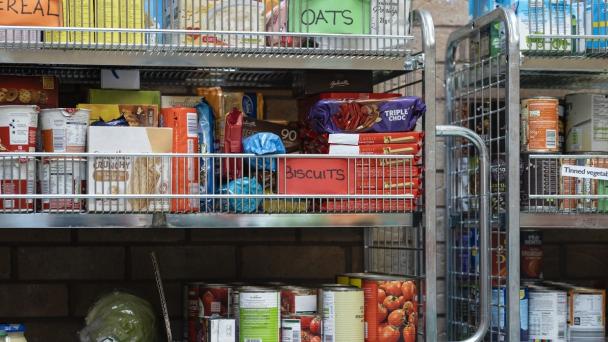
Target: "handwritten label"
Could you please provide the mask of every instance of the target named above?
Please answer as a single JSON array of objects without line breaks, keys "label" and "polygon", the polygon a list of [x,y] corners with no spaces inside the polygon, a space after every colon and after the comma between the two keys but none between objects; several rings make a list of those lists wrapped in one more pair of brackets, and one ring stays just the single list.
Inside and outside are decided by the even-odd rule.
[{"label": "handwritten label", "polygon": [[61,9],[59,0],[0,0],[0,25],[13,26],[40,26],[55,27],[60,26],[61,16]]},{"label": "handwritten label", "polygon": [[349,180],[354,174],[353,170],[348,171],[349,165],[353,165],[346,159],[339,159],[291,158],[286,160],[279,160],[278,171],[278,182],[279,194],[347,194],[349,190]]},{"label": "handwritten label", "polygon": [[338,1],[316,0],[290,0],[288,4],[289,8],[289,12],[288,24],[290,32],[331,33],[367,34],[370,30],[370,23],[372,10],[370,0],[346,0]]},{"label": "handwritten label", "polygon": [[562,165],[561,170],[561,177],[570,177],[590,179],[603,180],[608,180],[608,169],[604,168],[590,167],[584,166]]}]

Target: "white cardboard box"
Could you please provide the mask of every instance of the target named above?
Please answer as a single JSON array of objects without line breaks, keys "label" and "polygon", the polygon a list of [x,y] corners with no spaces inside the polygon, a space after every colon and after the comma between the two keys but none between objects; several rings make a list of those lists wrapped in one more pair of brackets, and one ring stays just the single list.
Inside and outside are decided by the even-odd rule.
[{"label": "white cardboard box", "polygon": [[608,152],[608,95],[600,94],[573,94],[566,96],[567,119],[566,132],[566,152]]},{"label": "white cardboard box", "polygon": [[[88,142],[88,152],[116,153],[116,156],[94,157],[89,157],[88,164],[88,194],[171,194],[171,157],[130,156],[120,157],[119,153],[171,153],[173,145],[173,130],[169,128],[135,127],[89,127]],[[89,212],[160,212],[169,210],[170,199],[114,199],[89,199],[88,208]]]}]

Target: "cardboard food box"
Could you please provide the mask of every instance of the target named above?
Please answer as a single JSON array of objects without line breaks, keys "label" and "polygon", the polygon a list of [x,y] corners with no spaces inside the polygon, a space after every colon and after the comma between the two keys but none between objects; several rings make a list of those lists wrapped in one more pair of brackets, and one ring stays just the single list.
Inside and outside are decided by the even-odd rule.
[{"label": "cardboard food box", "polygon": [[158,91],[130,90],[117,90],[95,89],[89,89],[89,102],[93,104],[153,104],[159,106],[161,105],[161,93]]},{"label": "cardboard food box", "polygon": [[538,231],[522,231],[520,236],[521,244],[521,254],[520,258],[521,266],[520,265],[522,279],[542,279],[543,259],[542,232]]},{"label": "cardboard food box", "polygon": [[329,150],[329,154],[340,155],[417,155],[420,151],[420,145],[415,143],[413,144],[375,144],[355,146],[349,145],[330,145]]},{"label": "cardboard food box", "polygon": [[349,134],[329,134],[328,142],[331,144],[350,145],[386,144],[420,143],[422,142],[423,132],[395,132],[393,133],[371,133]]},{"label": "cardboard food box", "polygon": [[159,123],[159,111],[158,106],[154,105],[119,104],[79,104],[77,108],[87,109],[91,111],[90,116],[90,122],[93,123],[100,121],[109,122],[124,117],[129,126],[158,127]]},{"label": "cardboard food box", "polygon": [[608,151],[608,95],[600,94],[573,94],[566,96],[566,104],[568,111],[566,130],[566,152],[604,152]]},{"label": "cardboard food box", "polygon": [[[88,194],[171,194],[171,157],[165,157],[125,156],[127,157],[90,157],[88,161]],[[171,153],[173,148],[173,130],[169,128],[131,127],[90,127],[88,137],[88,151],[106,153]],[[89,199],[88,208],[91,212],[163,212],[170,210],[170,203],[168,199],[156,198],[152,199]]]},{"label": "cardboard food box", "polygon": [[[144,0],[130,0],[126,1],[106,0],[95,0],[95,26],[99,28],[145,29]],[[119,44],[140,45],[144,43],[144,33],[105,32],[101,32],[97,34],[97,43],[106,44]]]},{"label": "cardboard food box", "polygon": [[57,79],[51,76],[0,76],[0,105],[37,105],[42,108],[57,108],[59,91]]},{"label": "cardboard food box", "polygon": [[[86,0],[74,1],[62,0],[63,12],[63,26],[68,27],[95,27],[94,20],[94,9],[93,0]],[[44,35],[45,42],[58,43],[88,43],[95,42],[95,32],[53,31],[46,31]]]},{"label": "cardboard food box", "polygon": [[201,96],[161,96],[161,109],[165,108],[178,107],[187,107],[192,108],[196,106],[201,100]]},{"label": "cardboard food box", "polygon": [[300,141],[297,124],[293,123],[289,124],[281,124],[268,121],[254,119],[250,117],[245,116],[243,120],[243,139],[257,133],[265,132],[274,133],[280,137],[286,149],[287,153],[292,153],[300,151]]}]

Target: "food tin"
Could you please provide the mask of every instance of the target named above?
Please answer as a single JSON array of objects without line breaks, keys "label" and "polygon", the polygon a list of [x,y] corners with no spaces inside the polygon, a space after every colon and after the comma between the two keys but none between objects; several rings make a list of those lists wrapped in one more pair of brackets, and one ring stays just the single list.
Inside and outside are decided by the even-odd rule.
[{"label": "food tin", "polygon": [[558,152],[559,108],[558,110],[559,102],[557,98],[549,97],[536,97],[522,100],[521,107],[521,146],[522,152]]},{"label": "food tin", "polygon": [[[55,194],[76,195],[86,193],[86,159],[82,158],[43,158],[39,168],[39,177],[40,194]],[[66,198],[42,198],[41,203],[42,211],[80,212],[84,210],[84,199]]]},{"label": "food tin", "polygon": [[200,288],[205,284],[201,282],[195,282],[191,283],[187,283],[184,287],[184,330],[183,337],[188,342],[199,342],[201,339],[201,322],[202,314],[201,310],[203,306],[200,294]]},{"label": "food tin", "polygon": [[521,279],[542,279],[543,259],[542,236],[542,232],[538,231],[521,231],[520,235],[521,255],[520,259],[521,263],[520,270],[521,268]]},{"label": "food tin", "polygon": [[246,283],[242,282],[232,282],[230,285],[232,286],[231,297],[231,303],[229,311],[229,316],[235,318],[236,334],[238,340],[239,326],[239,304],[240,288],[246,286]]},{"label": "food tin", "polygon": [[280,294],[278,289],[257,287],[243,287],[239,289],[239,342],[246,342],[259,341],[270,342],[279,342],[280,316]]},{"label": "food tin", "polygon": [[411,334],[415,335],[418,319],[417,307],[418,303],[417,294],[417,287],[414,281],[405,279],[402,277],[395,277],[376,275],[370,275],[363,279],[364,301],[365,342],[378,342],[385,341],[384,336],[398,336],[399,340],[405,341],[409,341],[407,334]]},{"label": "food tin", "polygon": [[347,273],[339,275],[336,278],[336,282],[343,285],[348,286],[352,286],[356,287],[361,288],[362,282],[362,277],[364,277],[368,275],[367,273]]},{"label": "food tin", "polygon": [[346,284],[335,283],[329,284],[330,283],[326,284],[321,284],[317,289],[317,312],[320,314],[324,313],[323,312],[323,289],[326,288],[343,287],[347,287],[350,285]]},{"label": "food tin", "polygon": [[351,287],[327,287],[323,289],[323,342],[355,342],[364,340],[364,294],[362,289]]},{"label": "food tin", "polygon": [[225,284],[204,284],[200,290],[200,296],[203,306],[203,315],[206,317],[214,316],[225,317],[229,317],[229,312],[228,310],[231,306],[231,302],[232,286]]},{"label": "food tin", "polygon": [[43,152],[85,152],[87,135],[87,129],[89,125],[90,115],[90,110],[86,109],[68,108],[56,108],[52,109],[42,109],[40,112],[40,125],[42,145]]},{"label": "food tin", "polygon": [[284,286],[280,288],[281,298],[281,315],[296,314],[309,314],[317,312],[317,289],[298,286]]},{"label": "food tin", "polygon": [[322,332],[322,317],[319,315],[312,314],[314,315],[291,315],[283,317],[281,323],[281,342],[321,342]]},{"label": "food tin", "polygon": [[553,212],[557,210],[557,202],[555,198],[550,197],[539,199],[530,199],[530,195],[552,196],[559,194],[559,159],[555,158],[531,158],[531,154],[526,153],[522,153],[520,161],[520,180],[521,184],[520,191],[520,199],[521,207],[524,211],[543,212]]},{"label": "food tin", "polygon": [[566,341],[567,327],[567,295],[565,291],[557,290],[535,286],[530,288],[529,293],[529,340],[545,340],[559,342]]},{"label": "food tin", "polygon": [[[38,106],[23,106],[14,105],[10,106],[0,106],[0,153],[7,152],[35,152],[36,146],[36,134],[39,110]],[[36,178],[36,167],[35,158],[21,156],[17,158],[3,155],[0,160],[0,194],[34,194]],[[12,199],[8,198],[0,201],[0,211],[7,212],[23,212],[34,211],[34,199]]]},{"label": "food tin", "polygon": [[[173,129],[173,153],[197,153],[199,145],[198,134],[198,120],[196,108],[175,107],[162,109],[161,114],[161,127],[168,127]],[[199,158],[193,157],[172,157],[172,175],[171,188],[173,194],[177,194],[198,195],[200,190],[199,179],[200,175],[199,164]],[[171,199],[171,211],[182,213],[195,212],[199,211],[200,205],[200,200],[196,198]]]},{"label": "food tin", "polygon": [[[581,195],[586,196],[598,194],[598,185],[605,183],[596,179],[584,178],[565,176],[561,173],[565,167],[570,165],[577,166],[607,168],[608,162],[605,158],[594,158],[598,153],[590,153],[588,158],[577,156],[562,158],[561,162],[560,179],[560,194],[565,195]],[[563,199],[559,207],[566,212],[583,212],[588,213],[597,211],[599,200],[588,197],[575,199]],[[584,155],[582,152],[577,155]],[[600,202],[603,204],[606,202]]]}]

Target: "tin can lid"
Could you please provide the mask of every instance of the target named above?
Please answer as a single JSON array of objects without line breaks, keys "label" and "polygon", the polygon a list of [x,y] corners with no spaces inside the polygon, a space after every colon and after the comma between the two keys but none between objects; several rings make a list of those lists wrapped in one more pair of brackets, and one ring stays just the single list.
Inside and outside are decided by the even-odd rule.
[{"label": "tin can lid", "polygon": [[239,288],[240,293],[246,292],[261,293],[278,292],[277,289],[268,287],[254,286],[244,286]]},{"label": "tin can lid", "polygon": [[340,287],[330,287],[324,288],[324,291],[329,292],[358,292],[363,291],[363,289],[351,286],[342,286]]}]

